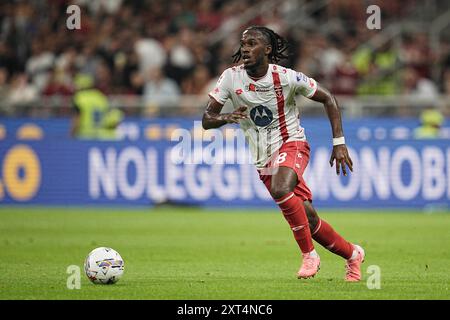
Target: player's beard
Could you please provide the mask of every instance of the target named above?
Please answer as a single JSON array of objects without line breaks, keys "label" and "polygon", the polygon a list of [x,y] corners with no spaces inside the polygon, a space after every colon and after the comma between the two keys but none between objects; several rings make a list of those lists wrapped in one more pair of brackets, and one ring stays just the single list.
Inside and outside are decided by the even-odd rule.
[{"label": "player's beard", "polygon": [[244,67],[247,71],[252,70],[255,66],[256,62],[254,60],[253,62],[251,58],[250,57],[249,61],[245,62],[244,60]]},{"label": "player's beard", "polygon": [[258,69],[258,68],[262,66],[264,62],[264,56],[262,55],[259,56],[251,57],[250,56],[249,63],[244,63],[244,69],[251,75],[257,73]]}]

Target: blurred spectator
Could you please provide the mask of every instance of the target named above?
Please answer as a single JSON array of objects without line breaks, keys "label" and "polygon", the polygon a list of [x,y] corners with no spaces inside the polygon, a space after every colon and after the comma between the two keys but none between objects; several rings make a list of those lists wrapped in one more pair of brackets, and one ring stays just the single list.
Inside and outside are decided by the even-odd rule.
[{"label": "blurred spectator", "polygon": [[430,61],[433,61],[432,51],[429,48],[427,35],[424,33],[418,33],[416,34],[409,34],[405,35],[404,39],[403,44],[400,49],[399,56],[400,61],[402,64],[414,69],[421,77],[431,77],[431,66]]},{"label": "blurred spectator", "polygon": [[438,90],[435,84],[429,79],[420,76],[420,75],[414,68],[410,67],[405,69],[402,71],[403,89],[403,94],[407,94],[419,99],[424,98],[437,98]]},{"label": "blurred spectator", "polygon": [[351,54],[352,53],[348,52],[343,55],[342,61],[340,61],[338,65],[336,65],[332,74],[332,78],[336,80],[331,81],[330,87],[333,93],[337,95],[355,95],[359,79],[359,75],[357,70],[352,63],[351,58]]},{"label": "blurred spectator", "polygon": [[145,106],[148,108],[147,112],[151,114],[157,109],[165,107],[175,107],[179,99],[180,94],[180,90],[178,86],[175,81],[165,76],[161,68],[153,68],[148,71],[143,93]]},{"label": "blurred spectator", "polygon": [[85,43],[80,54],[77,57],[75,63],[80,73],[87,74],[93,76],[97,67],[100,62],[100,58],[96,54],[96,46],[94,42]]},{"label": "blurred spectator", "polygon": [[8,102],[12,108],[32,105],[37,100],[39,96],[38,91],[35,85],[31,84],[28,80],[28,76],[24,73],[18,73],[12,76],[11,85],[9,91]]},{"label": "blurred spectator", "polygon": [[365,20],[366,16],[364,15],[365,11],[365,7],[363,2],[358,0],[335,0],[330,2],[330,3],[327,7],[328,17],[331,18],[337,15],[348,21],[357,21],[361,22]]},{"label": "blurred spectator", "polygon": [[448,67],[448,68],[444,70],[442,80],[443,93],[447,96],[447,99],[445,99],[442,106],[442,111],[443,109],[445,117],[450,117],[450,71],[450,67]]},{"label": "blurred spectator", "polygon": [[167,55],[163,47],[157,40],[149,38],[141,38],[135,42],[135,49],[139,59],[140,70],[143,74],[148,73],[150,69],[155,68],[161,68],[166,63]]},{"label": "blurred spectator", "polygon": [[449,95],[450,97],[450,68],[448,68],[444,71],[443,78],[443,90],[444,94]]},{"label": "blurred spectator", "polygon": [[318,38],[322,37],[318,34],[312,33],[309,41],[302,42],[302,41],[298,44],[299,48],[297,49],[299,53],[299,58],[295,67],[295,69],[300,71],[311,77],[312,77],[320,81],[322,76],[321,62],[320,58],[322,57],[322,49],[319,44],[321,40]]},{"label": "blurred spectator", "polygon": [[14,52],[11,47],[6,44],[8,43],[3,42],[0,37],[0,67],[5,67],[10,75],[19,70],[20,68],[18,60],[14,56]]},{"label": "blurred spectator", "polygon": [[114,94],[114,91],[112,89],[112,81],[113,83],[111,71],[108,66],[104,61],[101,61],[97,66],[95,72],[95,83],[97,83],[96,87],[106,95],[110,94]]},{"label": "blurred spectator", "polygon": [[444,121],[444,117],[440,111],[433,109],[425,109],[421,114],[420,118],[421,122],[421,126],[415,129],[414,134],[415,139],[434,139],[440,137],[441,128]]},{"label": "blurred spectator", "polygon": [[219,12],[213,10],[213,1],[207,0],[200,0],[197,15],[197,27],[208,32],[212,31],[216,29],[220,26],[221,22],[221,16]]},{"label": "blurred spectator", "polygon": [[12,112],[12,110],[9,103],[9,94],[8,75],[8,71],[5,67],[0,67],[0,115],[10,115]]},{"label": "blurred spectator", "polygon": [[170,7],[172,19],[168,30],[171,33],[177,33],[181,29],[194,27],[196,23],[196,13],[192,12],[186,2],[178,1],[173,3]]},{"label": "blurred spectator", "polygon": [[122,0],[77,0],[75,1],[77,5],[82,5],[87,6],[91,13],[97,13],[103,11],[109,14],[113,14],[120,10],[120,7],[122,3]]},{"label": "blurred spectator", "polygon": [[99,90],[94,87],[94,81],[92,77],[86,74],[78,74],[75,78],[75,82],[76,92],[73,98],[73,102],[75,113],[73,117],[70,132],[71,136],[83,139],[116,140],[116,129],[122,120],[123,114],[117,109],[110,109],[108,98]]},{"label": "blurred spectator", "polygon": [[195,58],[191,48],[195,40],[195,36],[191,30],[187,28],[182,28],[179,32],[177,36],[172,38],[168,40],[169,54],[167,69],[168,76],[180,83],[185,79],[195,66]]},{"label": "blurred spectator", "polygon": [[185,94],[198,95],[204,95],[208,94],[207,87],[210,78],[210,74],[208,68],[204,65],[197,65],[193,71],[191,76],[184,81],[182,85],[183,91]]},{"label": "blurred spectator", "polygon": [[32,43],[32,53],[26,64],[26,70],[28,75],[29,75],[37,89],[41,92],[44,88],[49,78],[50,73],[55,59],[54,53],[45,49],[40,39],[35,39]]},{"label": "blurred spectator", "polygon": [[379,95],[391,95],[399,93],[398,79],[398,75],[397,73],[399,64],[397,51],[392,44],[390,40],[381,44],[377,49],[373,50],[371,48],[365,47],[358,49],[353,58],[354,58],[355,65],[359,72],[364,77],[364,81],[359,85],[357,90],[358,94]]},{"label": "blurred spectator", "polygon": [[73,94],[73,88],[71,82],[71,78],[66,76],[63,70],[64,69],[54,68],[51,74],[48,82],[42,93],[45,96],[60,95],[67,96]]},{"label": "blurred spectator", "polygon": [[339,47],[337,41],[339,40],[332,38],[328,42],[326,38],[321,38],[320,44],[321,52],[321,57],[320,57],[322,73],[326,75],[333,73],[338,65],[342,65],[344,61],[344,52]]},{"label": "blurred spectator", "polygon": [[54,68],[56,68],[62,72],[63,74],[64,72],[64,77],[70,77],[70,81],[71,81],[74,75],[76,64],[77,54],[78,56],[77,50],[72,46],[69,47],[64,49],[64,51],[59,54],[56,59],[54,64]]}]

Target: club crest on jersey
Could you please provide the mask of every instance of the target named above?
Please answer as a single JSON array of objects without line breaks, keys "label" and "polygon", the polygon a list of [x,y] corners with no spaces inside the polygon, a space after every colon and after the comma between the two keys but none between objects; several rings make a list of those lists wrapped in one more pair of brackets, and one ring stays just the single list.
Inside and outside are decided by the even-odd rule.
[{"label": "club crest on jersey", "polygon": [[281,98],[283,95],[283,91],[281,86],[275,86],[274,88],[277,98]]},{"label": "club crest on jersey", "polygon": [[259,105],[250,110],[250,117],[252,120],[257,126],[264,127],[268,125],[272,122],[273,118],[273,114],[271,111],[268,107],[261,105]]}]

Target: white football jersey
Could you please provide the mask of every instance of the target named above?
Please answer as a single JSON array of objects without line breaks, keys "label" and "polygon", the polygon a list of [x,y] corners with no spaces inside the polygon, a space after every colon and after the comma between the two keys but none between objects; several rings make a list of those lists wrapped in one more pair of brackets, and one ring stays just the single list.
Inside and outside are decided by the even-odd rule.
[{"label": "white football jersey", "polygon": [[299,111],[295,103],[295,95],[299,93],[306,97],[311,98],[317,90],[317,82],[300,72],[274,64],[270,64],[266,75],[258,80],[254,80],[249,77],[243,65],[229,68],[224,71],[218,80],[217,85],[208,95],[223,105],[230,98],[235,109],[247,105],[248,119],[239,121],[248,142],[255,164],[259,168],[263,168],[272,156],[285,142],[306,140],[304,130],[299,123]]}]

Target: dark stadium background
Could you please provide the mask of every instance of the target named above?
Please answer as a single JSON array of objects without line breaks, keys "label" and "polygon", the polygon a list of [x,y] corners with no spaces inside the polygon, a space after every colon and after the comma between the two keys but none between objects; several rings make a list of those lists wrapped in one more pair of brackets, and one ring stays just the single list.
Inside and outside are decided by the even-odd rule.
[{"label": "dark stadium background", "polygon": [[[417,277],[424,265],[434,265],[421,259],[431,246],[436,249],[434,266],[448,266],[448,230],[450,203],[450,9],[449,1],[433,0],[421,1],[297,0],[197,0],[175,1],[79,0],[17,1],[7,0],[0,3],[0,231],[0,258],[26,275],[26,265],[18,263],[30,255],[39,261],[38,252],[49,259],[53,274],[64,283],[64,267],[71,263],[78,264],[93,247],[103,245],[114,247],[129,261],[157,261],[155,277],[150,273],[143,278],[157,287],[166,276],[163,249],[166,245],[166,228],[196,231],[185,243],[199,249],[217,233],[222,242],[243,247],[253,240],[238,240],[259,230],[254,220],[262,213],[262,231],[275,220],[284,241],[267,230],[269,239],[261,249],[261,258],[282,244],[289,246],[291,239],[276,208],[251,165],[231,163],[208,164],[200,161],[194,165],[174,163],[169,153],[179,140],[171,141],[181,128],[192,135],[192,152],[197,155],[209,143],[199,123],[211,90],[224,69],[232,65],[231,56],[238,48],[241,31],[251,25],[266,25],[290,41],[291,56],[281,64],[314,78],[336,95],[342,110],[346,140],[355,163],[355,171],[349,177],[337,177],[328,164],[332,137],[329,123],[322,105],[298,97],[300,120],[313,149],[306,179],[312,190],[317,211],[335,221],[344,234],[364,238],[374,260],[392,267],[392,287],[382,295],[374,295],[365,288],[357,289],[367,298],[448,298],[448,276],[443,269],[430,267],[432,280]],[[70,135],[76,80],[79,74],[90,76],[96,88],[106,95],[111,107],[122,111],[124,116],[113,141],[74,138]],[[258,289],[235,291],[190,291],[173,284],[160,291],[138,292],[133,298],[277,298]],[[41,298],[39,286],[49,288],[53,276],[47,276],[28,294],[6,282],[0,298]],[[340,286],[332,296],[325,283],[319,281],[316,298],[344,298],[354,296]],[[67,22],[71,14],[66,11],[71,4],[81,8],[81,29],[69,30]],[[369,5],[379,6],[381,14],[381,29],[368,29]],[[428,139],[422,139],[417,133],[425,118],[439,126]],[[43,298],[77,298],[63,288],[59,294],[48,288]],[[198,258],[185,256],[186,249],[177,246],[167,260]],[[133,286],[146,270],[132,267],[128,279]],[[118,298],[124,289],[119,283],[109,297]],[[142,258],[137,249],[144,242],[145,246],[149,258]],[[383,256],[383,249],[396,242],[395,251]],[[221,129],[226,142],[234,125]],[[411,268],[405,279],[401,270],[408,262]],[[91,287],[84,298],[97,297]],[[187,278],[195,280],[206,276],[189,274]],[[298,298],[289,291],[280,298]],[[324,270],[324,278],[339,277]],[[247,150],[231,146],[238,155]],[[13,271],[3,279],[17,277]],[[115,239],[107,230],[120,234]],[[267,277],[271,269],[262,267]],[[228,265],[230,273],[239,270]],[[228,103],[223,112],[231,110]],[[56,265],[67,263],[59,270]]]}]

